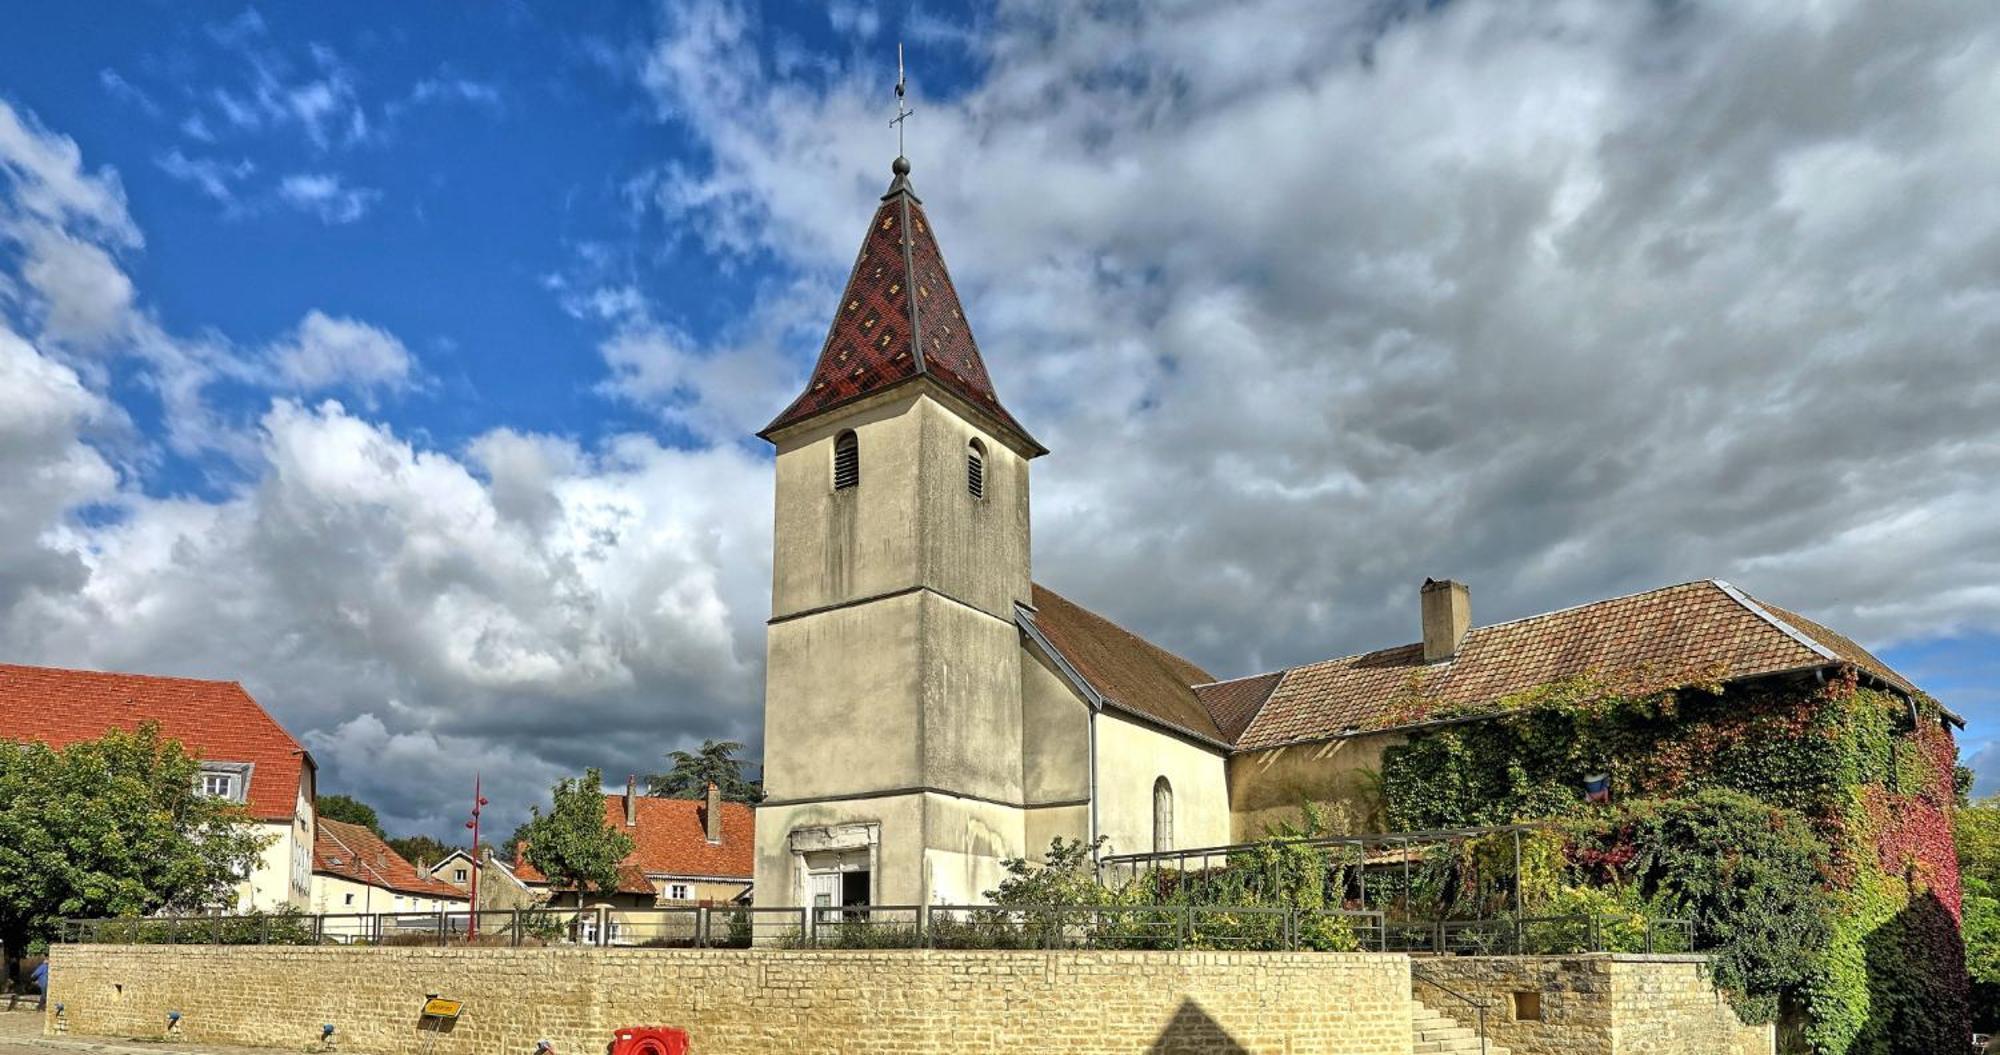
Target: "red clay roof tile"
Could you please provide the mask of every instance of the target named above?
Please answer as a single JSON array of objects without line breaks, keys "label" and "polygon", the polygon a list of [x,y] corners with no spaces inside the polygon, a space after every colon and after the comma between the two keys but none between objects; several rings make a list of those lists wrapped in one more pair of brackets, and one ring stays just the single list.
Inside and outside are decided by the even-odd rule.
[{"label": "red clay roof tile", "polygon": [[304,767],[311,764],[307,751],[235,682],[0,664],[0,739],[43,742],[58,748],[83,740],[95,739],[112,729],[134,730],[147,720],[158,723],[163,736],[179,741],[187,751],[209,761],[253,764],[245,803],[253,818],[280,822],[295,817]]},{"label": "red clay roof tile", "polygon": [[313,871],[397,892],[462,901],[467,900],[465,891],[433,878],[416,868],[367,827],[321,817],[315,836],[313,850]]},{"label": "red clay roof tile", "polygon": [[1225,741],[1225,734],[1191,686],[1213,680],[1197,665],[1160,648],[1037,583],[1032,587],[1033,625],[1089,685],[1111,705],[1209,740]]},{"label": "red clay roof tile", "polygon": [[[706,840],[706,802],[702,800],[667,799],[648,796],[636,797],[638,826],[626,827],[623,793],[609,793],[605,796],[605,822],[634,838],[634,849],[620,865],[620,892],[643,893],[655,889],[646,876],[703,877],[749,880],[754,876],[755,812],[750,805],[732,802],[721,803],[721,841],[713,845]],[[547,877],[517,854],[513,873],[524,883],[548,883]]]}]

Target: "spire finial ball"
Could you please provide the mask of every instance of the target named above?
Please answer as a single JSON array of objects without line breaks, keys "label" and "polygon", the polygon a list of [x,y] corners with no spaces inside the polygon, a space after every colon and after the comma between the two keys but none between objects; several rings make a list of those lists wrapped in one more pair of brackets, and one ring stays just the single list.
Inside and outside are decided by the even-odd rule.
[{"label": "spire finial ball", "polygon": [[911,170],[911,165],[907,157],[899,156],[892,162],[892,172],[898,176],[907,176]]}]

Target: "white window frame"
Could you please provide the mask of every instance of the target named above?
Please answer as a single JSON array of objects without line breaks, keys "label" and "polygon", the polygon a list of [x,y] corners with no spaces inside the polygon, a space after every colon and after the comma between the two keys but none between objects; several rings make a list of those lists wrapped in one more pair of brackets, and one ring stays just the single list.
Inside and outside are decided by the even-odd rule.
[{"label": "white window frame", "polygon": [[206,797],[212,797],[240,803],[247,801],[247,792],[254,768],[254,763],[216,762],[202,762],[196,780],[196,792]]}]

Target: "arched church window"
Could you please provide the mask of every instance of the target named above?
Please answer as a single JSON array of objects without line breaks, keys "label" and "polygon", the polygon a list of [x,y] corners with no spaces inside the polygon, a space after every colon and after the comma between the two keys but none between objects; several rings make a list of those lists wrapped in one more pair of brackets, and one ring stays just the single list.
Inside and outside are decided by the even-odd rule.
[{"label": "arched church window", "polygon": [[860,471],[859,466],[858,443],[856,435],[851,429],[840,433],[834,441],[833,484],[835,491],[854,487],[858,484]]},{"label": "arched church window", "polygon": [[967,491],[974,499],[983,499],[985,488],[985,449],[981,441],[976,438],[970,441],[967,450]]},{"label": "arched church window", "polygon": [[1168,779],[1161,775],[1156,781],[1153,788],[1153,848],[1156,853],[1174,849],[1173,823],[1173,792]]}]

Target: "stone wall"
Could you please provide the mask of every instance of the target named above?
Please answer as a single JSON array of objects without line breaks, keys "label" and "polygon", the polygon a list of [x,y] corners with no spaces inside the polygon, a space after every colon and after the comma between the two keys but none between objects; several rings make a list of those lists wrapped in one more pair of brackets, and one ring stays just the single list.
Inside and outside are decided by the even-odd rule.
[{"label": "stone wall", "polygon": [[[1776,1040],[1772,1025],[1745,1026],[1706,975],[1702,956],[1589,955],[1569,957],[1425,957],[1414,962],[1414,972],[1488,1004],[1487,1036],[1516,1055],[1773,1055]],[[1466,1005],[1420,982],[1415,995],[1428,1006],[1472,1026],[1476,1017]],[[1517,994],[1533,994],[1539,1003],[1540,1021],[1520,1018]]]},{"label": "stone wall", "polygon": [[466,1000],[462,1018],[435,1039],[435,1055],[527,1054],[544,1037],[563,1055],[602,1052],[615,1027],[654,1024],[687,1027],[699,1052],[1265,1052],[1406,1055],[1411,1050],[1409,961],[1400,955],[1212,952],[766,951],[596,949],[60,946],[53,950],[49,1029],[59,1002],[71,1034],[163,1037],[169,1010],[183,1013],[181,1033],[189,1040],[299,1049],[317,1040],[321,1022],[336,1024],[340,1050],[381,1055],[416,1055],[425,1047],[416,1012],[428,992]]}]

